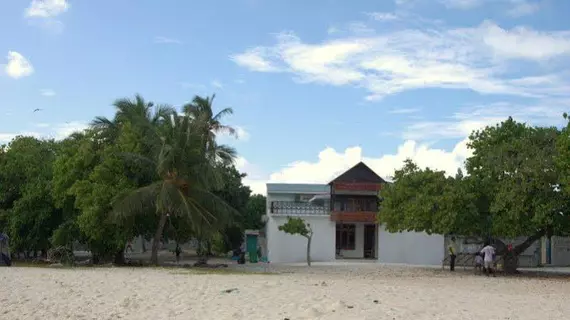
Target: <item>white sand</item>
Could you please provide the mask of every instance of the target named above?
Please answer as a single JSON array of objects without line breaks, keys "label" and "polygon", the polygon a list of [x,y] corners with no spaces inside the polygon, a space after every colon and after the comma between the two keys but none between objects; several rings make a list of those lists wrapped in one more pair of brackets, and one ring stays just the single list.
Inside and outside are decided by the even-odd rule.
[{"label": "white sand", "polygon": [[[354,267],[339,267],[333,271],[333,267],[295,268],[293,273],[275,275],[193,274],[180,270],[105,268],[86,269],[0,268],[0,319],[197,319],[201,320],[234,319],[391,319],[419,320],[428,319],[567,319],[570,314],[570,281],[509,278],[490,278],[463,273],[452,275],[448,272],[379,266]],[[222,291],[238,287],[237,291],[227,293]]]}]

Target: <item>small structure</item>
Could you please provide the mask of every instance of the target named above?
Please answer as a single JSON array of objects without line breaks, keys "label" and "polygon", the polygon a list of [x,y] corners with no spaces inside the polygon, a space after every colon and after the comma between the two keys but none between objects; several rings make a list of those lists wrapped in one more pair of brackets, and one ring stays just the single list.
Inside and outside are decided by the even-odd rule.
[{"label": "small structure", "polygon": [[259,231],[257,230],[245,230],[245,235],[246,251],[248,254],[250,263],[257,263],[258,261],[258,245]]},{"label": "small structure", "polygon": [[268,257],[271,262],[280,263],[306,262],[306,240],[301,237],[291,236],[277,229],[286,222],[288,217],[300,217],[312,226],[313,233],[311,251],[311,257],[313,262],[327,262],[343,259],[362,259],[373,260],[384,263],[394,263],[424,265],[440,265],[445,253],[444,246],[444,237],[440,235],[431,235],[421,232],[410,232],[390,233],[377,223],[377,215],[381,212],[379,192],[386,182],[364,163],[360,162],[327,184],[285,184],[267,183],[267,219],[266,230]]}]

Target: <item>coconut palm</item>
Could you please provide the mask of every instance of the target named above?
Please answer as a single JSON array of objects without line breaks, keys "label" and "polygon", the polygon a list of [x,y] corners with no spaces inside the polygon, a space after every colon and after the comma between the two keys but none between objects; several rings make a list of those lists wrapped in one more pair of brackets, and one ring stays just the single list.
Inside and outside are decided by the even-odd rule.
[{"label": "coconut palm", "polygon": [[233,114],[233,108],[225,108],[214,114],[213,105],[215,94],[210,97],[203,98],[199,96],[195,96],[192,102],[183,106],[183,112],[194,121],[203,138],[202,143],[204,149],[211,160],[228,164],[233,163],[236,157],[236,152],[232,147],[217,144],[216,139],[218,134],[224,133],[237,137],[237,131],[232,127],[221,123],[223,117]]},{"label": "coconut palm", "polygon": [[115,212],[119,215],[128,215],[147,212],[150,207],[154,209],[159,218],[152,246],[151,263],[158,264],[158,244],[162,235],[168,216],[178,216],[189,220],[192,226],[198,226],[203,223],[212,224],[230,215],[235,214],[235,210],[228,205],[211,191],[221,184],[218,168],[206,155],[203,147],[202,124],[185,116],[180,116],[175,113],[166,118],[158,130],[154,131],[162,143],[156,148],[157,152],[153,156],[141,155],[129,155],[133,158],[151,164],[155,168],[156,178],[153,183],[119,198],[115,205]]},{"label": "coconut palm", "polygon": [[[126,98],[118,99],[112,104],[116,110],[114,118],[112,120],[105,117],[96,117],[90,124],[91,128],[97,133],[99,137],[107,141],[111,142],[115,141],[119,137],[121,128],[128,124],[138,127],[146,131],[152,130],[167,118],[171,116],[175,110],[171,107],[167,106],[159,106],[155,107],[153,102],[147,102],[141,95],[136,94],[134,100]],[[157,135],[150,135],[153,137]]]}]

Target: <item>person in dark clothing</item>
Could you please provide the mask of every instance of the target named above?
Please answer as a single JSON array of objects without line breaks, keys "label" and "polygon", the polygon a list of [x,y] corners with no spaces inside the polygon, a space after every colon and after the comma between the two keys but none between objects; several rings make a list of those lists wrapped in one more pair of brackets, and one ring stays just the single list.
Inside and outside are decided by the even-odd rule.
[{"label": "person in dark clothing", "polygon": [[180,260],[180,256],[182,251],[180,246],[178,245],[180,244],[176,244],[175,252],[176,256],[176,262],[178,263]]},{"label": "person in dark clothing", "polygon": [[456,238],[452,236],[450,244],[448,248],[449,249],[450,261],[450,271],[454,271],[455,270],[456,252],[457,251],[455,242]]}]

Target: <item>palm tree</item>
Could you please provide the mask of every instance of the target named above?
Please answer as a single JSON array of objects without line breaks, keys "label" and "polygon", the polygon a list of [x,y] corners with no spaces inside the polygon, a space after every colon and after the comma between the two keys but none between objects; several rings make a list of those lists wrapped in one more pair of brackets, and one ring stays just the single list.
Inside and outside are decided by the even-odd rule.
[{"label": "palm tree", "polygon": [[217,166],[207,157],[203,148],[202,124],[189,118],[173,113],[170,117],[164,118],[161,127],[154,131],[157,136],[161,143],[157,148],[158,152],[152,156],[142,155],[129,155],[133,158],[150,164],[155,168],[156,178],[153,183],[119,198],[115,205],[115,212],[120,215],[128,215],[146,212],[150,207],[154,209],[159,218],[152,246],[151,263],[158,264],[158,244],[162,235],[168,216],[172,215],[189,219],[191,225],[196,226],[204,222],[210,224],[232,214],[235,210],[210,191],[220,184],[220,177]]},{"label": "palm tree", "polygon": [[203,148],[210,159],[216,162],[220,161],[225,164],[232,164],[236,157],[236,152],[232,147],[217,144],[216,140],[217,134],[225,133],[237,137],[237,131],[233,127],[222,124],[221,119],[226,116],[233,114],[233,108],[225,108],[215,114],[212,107],[215,94],[210,97],[203,98],[199,96],[195,96],[192,102],[183,106],[184,113],[192,119],[198,127],[203,138],[202,142]]},{"label": "palm tree", "polygon": [[[105,117],[98,116],[90,123],[90,127],[96,132],[99,137],[109,142],[114,142],[119,136],[122,128],[128,124],[138,127],[145,131],[152,130],[167,118],[169,118],[175,111],[172,107],[166,106],[158,106],[155,108],[153,102],[147,102],[141,95],[136,94],[134,100],[126,98],[117,99],[113,104],[116,110],[114,118],[112,120]],[[149,141],[150,145],[153,142]],[[153,114],[153,108],[155,109]],[[154,137],[156,135],[150,135]]]}]

